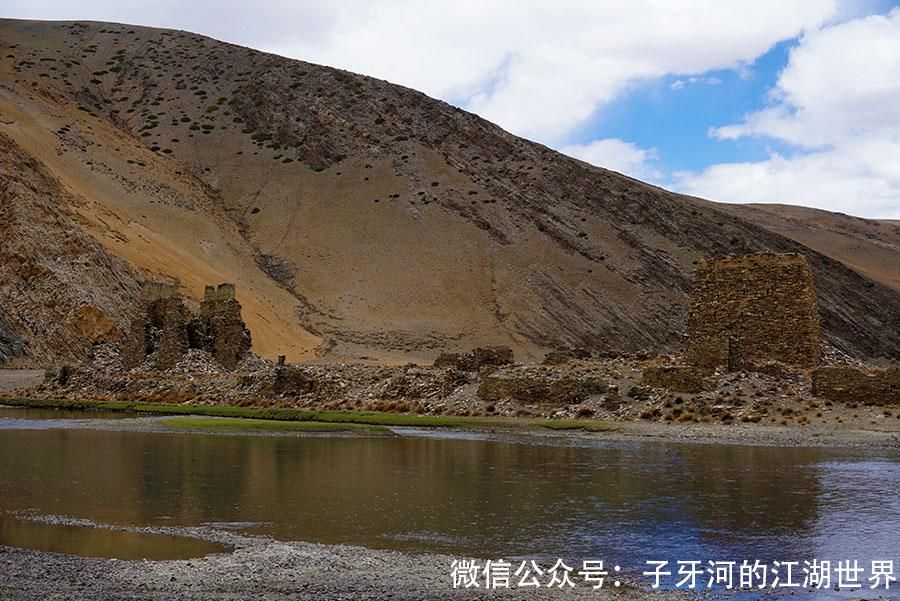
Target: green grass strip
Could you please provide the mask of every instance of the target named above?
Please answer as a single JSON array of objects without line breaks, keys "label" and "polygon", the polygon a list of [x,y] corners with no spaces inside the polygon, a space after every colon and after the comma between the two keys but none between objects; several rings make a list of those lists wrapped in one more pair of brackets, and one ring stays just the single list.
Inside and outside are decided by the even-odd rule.
[{"label": "green grass strip", "polygon": [[165,426],[179,429],[202,430],[233,431],[292,431],[315,432],[340,432],[355,431],[371,433],[391,433],[388,429],[382,426],[363,424],[348,423],[344,424],[313,421],[293,421],[246,418],[228,418],[193,416],[180,416],[169,418],[162,422]]},{"label": "green grass strip", "polygon": [[47,399],[23,399],[0,397],[0,405],[46,408],[118,411],[166,415],[190,415],[216,417],[227,417],[296,422],[319,422],[335,424],[356,424],[403,427],[439,428],[502,428],[506,429],[537,428],[557,430],[605,431],[615,429],[611,423],[599,420],[570,420],[531,418],[495,417],[442,416],[379,412],[318,410],[278,408],[242,407],[222,405],[169,404],[114,401]]}]

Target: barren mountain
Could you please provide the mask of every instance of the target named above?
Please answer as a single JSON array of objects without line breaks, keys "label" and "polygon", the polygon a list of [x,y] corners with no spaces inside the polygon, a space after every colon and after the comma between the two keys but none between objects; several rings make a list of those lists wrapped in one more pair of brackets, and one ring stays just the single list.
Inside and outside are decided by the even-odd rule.
[{"label": "barren mountain", "polygon": [[900,357],[900,225],[787,207],[735,207],[683,196],[575,160],[510,134],[480,118],[415,91],[372,78],[250,50],[189,33],[105,23],[5,21],[0,21],[0,231],[0,358],[19,353],[38,363],[87,356],[92,343],[120,336],[134,308],[138,280],[149,277],[180,281],[185,295],[198,297],[206,283],[235,282],[257,353],[297,360],[324,354],[396,361],[433,358],[439,351],[490,343],[509,344],[525,359],[557,346],[585,346],[597,349],[677,351],[684,323],[693,267],[702,257],[762,250],[806,253],[813,267],[828,341],[857,357]]}]

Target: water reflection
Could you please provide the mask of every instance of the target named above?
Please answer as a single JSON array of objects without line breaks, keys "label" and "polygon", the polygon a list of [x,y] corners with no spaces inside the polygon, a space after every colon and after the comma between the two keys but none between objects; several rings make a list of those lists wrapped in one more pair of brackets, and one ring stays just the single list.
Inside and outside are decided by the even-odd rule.
[{"label": "water reflection", "polygon": [[0,545],[22,547],[46,551],[79,555],[85,557],[98,557],[128,560],[145,559],[151,560],[170,559],[190,559],[216,553],[231,551],[228,547],[193,538],[139,533],[98,528],[50,524],[15,519],[9,516],[0,515]]},{"label": "water reflection", "polygon": [[13,428],[23,427],[22,420],[33,421],[48,421],[41,427],[56,427],[59,422],[49,423],[49,420],[76,420],[99,419],[120,419],[132,417],[136,415],[131,413],[96,410],[72,409],[38,408],[0,405],[0,428],[8,427]]},{"label": "water reflection", "polygon": [[900,507],[895,492],[900,476],[898,456],[879,452],[821,449],[781,449],[711,445],[632,444],[579,447],[417,437],[377,438],[325,438],[159,434],[62,429],[41,431],[9,430],[0,433],[0,509],[36,511],[121,524],[199,524],[211,522],[255,522],[254,530],[281,538],[493,557],[528,557],[605,558],[640,568],[646,559],[803,559],[818,557],[868,559],[896,557]]}]

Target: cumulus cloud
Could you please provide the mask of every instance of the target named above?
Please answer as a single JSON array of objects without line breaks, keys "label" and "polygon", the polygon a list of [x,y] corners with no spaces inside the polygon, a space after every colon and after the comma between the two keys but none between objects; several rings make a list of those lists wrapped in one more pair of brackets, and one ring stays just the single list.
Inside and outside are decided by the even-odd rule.
[{"label": "cumulus cloud", "polygon": [[712,199],[737,202],[783,203],[800,205],[865,216],[894,219],[900,219],[900,166],[896,157],[900,156],[900,139],[888,137],[884,139],[863,139],[832,150],[811,153],[788,158],[775,153],[766,161],[714,165],[697,174],[687,173],[675,174],[676,188],[683,192]]},{"label": "cumulus cloud", "polygon": [[857,19],[807,33],[789,56],[789,61],[769,95],[772,105],[746,116],[741,122],[713,129],[711,136],[731,140],[747,137],[771,138],[801,149],[792,155],[773,154],[767,161],[714,165],[698,173],[677,174],[677,186],[685,192],[729,201],[789,202],[863,215],[900,218],[900,8],[888,14]]},{"label": "cumulus cloud", "polygon": [[378,76],[460,104],[518,134],[555,145],[562,142],[581,123],[636,82],[668,74],[700,74],[713,69],[736,68],[755,59],[779,41],[817,27],[834,15],[838,4],[833,0],[764,0],[738,3],[707,0],[662,1],[562,0],[558,2],[461,0],[450,4],[434,5],[408,0],[352,6],[339,12],[332,33],[324,44],[301,39],[268,48],[283,54],[311,59]]},{"label": "cumulus cloud", "polygon": [[631,143],[615,138],[596,140],[589,143],[571,145],[561,148],[560,152],[594,165],[617,171],[636,178],[648,181],[656,180],[662,177],[662,173],[654,164],[657,158],[656,150],[642,149]]}]

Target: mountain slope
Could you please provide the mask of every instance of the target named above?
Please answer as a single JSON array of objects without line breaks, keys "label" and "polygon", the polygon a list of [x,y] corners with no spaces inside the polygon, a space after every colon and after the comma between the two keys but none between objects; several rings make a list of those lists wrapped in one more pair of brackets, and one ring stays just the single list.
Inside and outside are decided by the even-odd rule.
[{"label": "mountain slope", "polygon": [[378,80],[245,49],[189,33],[101,23],[32,22],[0,20],[0,132],[53,176],[67,196],[59,198],[80,228],[140,274],[181,280],[186,292],[198,295],[204,283],[235,280],[257,351],[269,357],[285,352],[292,361],[324,353],[391,360],[432,357],[441,349],[491,343],[510,344],[526,359],[555,346],[572,345],[621,350],[678,350],[693,265],[702,258],[732,252],[765,250],[807,253],[816,275],[823,321],[830,343],[856,356],[900,356],[900,300],[897,264],[869,269],[790,230],[784,220],[678,195],[580,162],[514,136],[477,117],[408,89]]},{"label": "mountain slope", "polygon": [[900,222],[871,220],[809,208],[774,204],[770,205],[739,205],[721,206],[722,210],[753,222],[772,231],[795,240],[808,247],[841,262],[874,281],[887,285],[896,291],[900,290]]},{"label": "mountain slope", "polygon": [[124,334],[128,325],[129,307],[139,302],[139,289],[133,272],[126,263],[109,252],[78,227],[68,207],[78,204],[76,199],[66,194],[39,163],[21,151],[10,138],[0,132],[0,241],[0,359],[5,361],[27,353],[53,361],[90,354],[92,343],[113,341]]}]

